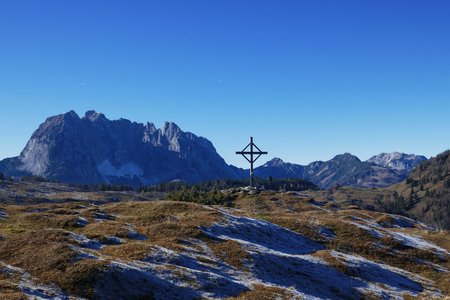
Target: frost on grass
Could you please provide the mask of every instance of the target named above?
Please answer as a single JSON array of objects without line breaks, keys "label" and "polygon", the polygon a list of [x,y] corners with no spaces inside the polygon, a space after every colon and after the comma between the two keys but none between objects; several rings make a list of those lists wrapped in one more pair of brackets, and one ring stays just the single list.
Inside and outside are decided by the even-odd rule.
[{"label": "frost on grass", "polygon": [[[19,289],[24,295],[30,299],[37,300],[63,300],[74,299],[69,297],[66,293],[62,292],[59,288],[52,286],[35,284],[32,279],[30,274],[20,268],[5,264],[0,261],[0,274],[4,277],[13,279],[13,277],[17,279],[15,283]],[[10,283],[12,283],[16,280],[11,280]]]},{"label": "frost on grass", "polygon": [[354,298],[363,297],[369,291],[383,297],[400,297],[404,293],[417,296],[424,291],[422,284],[428,282],[424,279],[402,270],[375,263],[357,257],[352,261],[352,256],[342,256],[344,261],[353,272],[345,273],[340,271],[319,258],[312,255],[318,250],[323,250],[323,246],[303,236],[268,222],[225,214],[225,223],[217,223],[204,230],[206,234],[217,239],[239,241],[250,254],[249,264],[250,272],[244,277],[239,277],[250,286],[258,284],[275,287],[288,288],[297,296],[308,299],[323,298]]},{"label": "frost on grass", "polygon": [[318,229],[318,233],[328,241],[335,239],[336,237],[335,233],[330,229],[322,226],[321,225]]},{"label": "frost on grass", "polygon": [[193,299],[205,297],[214,298],[220,298],[227,295],[236,295],[249,288],[232,276],[233,271],[227,265],[215,260],[213,264],[205,263],[204,259],[210,259],[201,252],[186,252],[180,253],[161,247],[155,247],[144,261],[134,261],[130,262],[116,261],[111,262],[106,273],[96,287],[97,292],[106,298],[110,295],[124,294],[133,297],[153,297],[157,299]]},{"label": "frost on grass", "polygon": [[437,254],[441,256],[450,255],[450,253],[446,250],[430,242],[426,241],[420,237],[416,235],[408,234],[401,232],[391,232],[391,233],[395,239],[401,242],[405,245],[415,248],[423,250],[432,250],[436,251]]},{"label": "frost on grass", "polygon": [[87,219],[83,217],[77,217],[77,219],[75,223],[75,226],[80,227],[84,227],[89,223]]},{"label": "frost on grass", "polygon": [[[430,242],[426,241],[422,238],[416,235],[409,234],[402,232],[397,231],[382,227],[381,225],[374,221],[361,218],[354,216],[350,216],[354,221],[347,222],[353,225],[365,230],[373,236],[377,238],[391,237],[400,242],[404,245],[410,247],[423,250],[430,250],[441,256],[450,255],[448,251]],[[396,216],[399,218],[394,218],[394,215],[389,215],[395,220],[394,224],[398,224],[397,222],[410,222],[409,225],[418,224],[416,225],[422,227],[421,224],[414,221],[405,217]],[[399,228],[399,225],[396,225],[391,227]]]},{"label": "frost on grass", "polygon": [[5,220],[8,216],[8,215],[5,211],[0,209],[0,221],[3,220]]},{"label": "frost on grass", "polygon": [[[340,261],[346,264],[349,273],[351,273],[353,278],[356,277],[366,282],[367,286],[358,289],[366,293],[375,294],[382,298],[402,298],[405,293],[416,297],[424,293],[430,297],[439,297],[441,292],[433,287],[433,283],[429,280],[417,275],[404,270],[368,260],[359,256],[351,255],[338,252],[332,250],[332,255]],[[423,286],[427,287],[426,291]]]},{"label": "frost on grass", "polygon": [[70,232],[69,235],[70,238],[77,243],[80,247],[89,249],[98,250],[103,248],[105,246],[98,242],[98,241],[87,238],[86,236],[82,234],[78,234],[73,232]]}]

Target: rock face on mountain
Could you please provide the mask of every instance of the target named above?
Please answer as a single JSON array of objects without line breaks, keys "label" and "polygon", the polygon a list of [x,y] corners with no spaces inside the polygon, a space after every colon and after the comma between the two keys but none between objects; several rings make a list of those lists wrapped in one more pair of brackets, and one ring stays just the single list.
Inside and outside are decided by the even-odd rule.
[{"label": "rock face on mountain", "polygon": [[305,166],[288,163],[283,162],[280,158],[276,158],[255,169],[256,176],[263,177],[271,176],[276,177],[304,178],[323,188],[328,188],[337,185],[361,187],[365,188],[372,187],[385,187],[400,182],[406,177],[405,173],[393,168],[386,166],[382,166],[369,162],[363,162],[357,157],[348,153],[338,155],[328,161],[321,161],[313,162]]},{"label": "rock face on mountain", "polygon": [[34,175],[71,183],[117,183],[135,185],[158,183],[178,179],[188,182],[197,182],[210,179],[235,178],[240,176],[240,170],[227,164],[217,153],[211,142],[206,139],[188,132],[184,132],[174,123],[166,122],[163,128],[157,129],[153,123],[141,124],[124,119],[109,120],[103,114],[92,111],[88,111],[82,119],[73,111],[48,118],[33,134],[20,156],[0,161],[0,170],[9,175]]},{"label": "rock face on mountain", "polygon": [[382,153],[374,156],[370,158],[370,159],[366,161],[380,166],[389,168],[398,171],[402,173],[406,176],[408,174],[421,162],[427,160],[426,156],[412,154],[408,154],[396,152],[390,153]]}]

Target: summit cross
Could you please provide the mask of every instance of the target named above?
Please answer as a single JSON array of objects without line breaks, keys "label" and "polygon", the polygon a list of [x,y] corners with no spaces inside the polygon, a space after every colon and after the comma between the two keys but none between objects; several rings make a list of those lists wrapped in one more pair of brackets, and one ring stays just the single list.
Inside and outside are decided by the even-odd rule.
[{"label": "summit cross", "polygon": [[[250,187],[253,187],[254,183],[254,170],[253,165],[256,160],[262,155],[264,154],[268,154],[269,153],[265,151],[261,151],[253,142],[253,137],[250,137],[250,143],[241,151],[237,151],[236,154],[239,154],[243,156],[250,164]],[[256,152],[254,149],[255,147],[257,150]]]}]

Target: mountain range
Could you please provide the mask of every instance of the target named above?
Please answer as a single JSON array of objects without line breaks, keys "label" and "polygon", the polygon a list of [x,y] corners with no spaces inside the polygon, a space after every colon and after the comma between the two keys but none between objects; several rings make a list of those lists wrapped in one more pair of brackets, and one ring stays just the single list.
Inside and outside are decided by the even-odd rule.
[{"label": "mountain range", "polygon": [[[248,177],[248,171],[228,164],[222,158],[209,140],[189,132],[183,132],[174,122],[167,122],[158,130],[153,123],[141,124],[124,119],[114,120],[107,119],[104,114],[89,110],[81,119],[73,110],[66,113],[50,117],[35,131],[19,156],[0,161],[0,171],[10,176],[24,176],[33,175],[64,182],[80,184],[95,184],[99,183],[124,184],[136,186],[153,184],[175,180],[180,180],[191,183],[219,179],[240,179]],[[383,153],[364,161],[349,153],[341,154],[328,161],[316,161],[305,166],[288,163],[276,158],[255,169],[255,175],[261,177],[294,178],[304,178],[323,188],[327,188],[337,185],[345,185],[359,187],[383,187],[402,181],[417,164],[427,159],[423,156],[395,152],[390,154]]]},{"label": "mountain range", "polygon": [[279,158],[275,158],[263,165],[255,169],[255,175],[261,177],[266,177],[270,176],[284,178],[304,178],[323,188],[328,188],[336,185],[360,187],[364,188],[389,186],[404,180],[411,170],[421,162],[427,159],[425,156],[395,152],[393,153],[382,153],[373,157],[366,161],[362,161],[357,157],[349,153],[340,154],[328,161],[319,161],[313,162],[305,166],[284,162]]}]

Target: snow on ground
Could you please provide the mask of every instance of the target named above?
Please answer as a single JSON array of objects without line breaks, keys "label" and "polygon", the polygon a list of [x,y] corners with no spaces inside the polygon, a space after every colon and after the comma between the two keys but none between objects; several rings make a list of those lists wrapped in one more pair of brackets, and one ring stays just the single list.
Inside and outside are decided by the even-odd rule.
[{"label": "snow on ground", "polygon": [[[96,286],[96,291],[106,298],[113,297],[118,293],[137,298],[144,298],[153,295],[156,299],[169,298],[189,299],[204,298],[217,299],[238,295],[245,290],[252,289],[254,285],[263,285],[288,289],[296,297],[304,299],[343,298],[363,298],[369,293],[384,298],[400,299],[406,294],[413,296],[440,297],[440,293],[430,281],[412,273],[368,260],[361,257],[333,251],[331,255],[349,267],[349,272],[343,273],[319,257],[314,255],[316,251],[326,249],[323,245],[295,232],[265,221],[241,216],[236,216],[223,209],[219,209],[223,218],[212,226],[201,228],[205,234],[216,240],[230,240],[238,242],[249,255],[241,269],[229,265],[214,255],[205,242],[191,239],[185,241],[182,251],[178,252],[161,247],[154,246],[143,261],[112,261]],[[380,236],[396,234],[411,246],[438,249],[432,244],[424,241],[417,237],[401,233],[389,231],[376,223],[362,218],[354,217],[351,223]],[[99,259],[91,253],[105,246],[78,234],[71,234],[71,238],[79,244],[73,248],[86,258]],[[322,235],[331,239],[336,237],[332,231],[324,227],[319,229]],[[127,224],[132,237],[136,234],[131,224]]]},{"label": "snow on ground", "polygon": [[5,220],[8,216],[8,215],[5,211],[0,209],[0,220]]},{"label": "snow on ground", "polygon": [[94,219],[97,221],[102,221],[113,220],[117,217],[114,215],[104,213],[106,212],[100,211],[94,213]]},{"label": "snow on ground", "polygon": [[80,298],[70,297],[58,288],[53,286],[50,286],[35,284],[33,282],[30,274],[26,272],[22,269],[9,265],[0,262],[0,272],[13,277],[19,276],[20,280],[17,284],[22,293],[30,299],[37,300],[67,300],[71,299],[76,300],[76,299],[83,300]]},{"label": "snow on ground", "polygon": [[[422,238],[416,235],[409,234],[402,232],[397,231],[382,227],[377,223],[373,221],[354,216],[350,217],[357,222],[347,221],[347,222],[358,227],[363,229],[367,231],[376,238],[380,238],[385,236],[389,236],[403,243],[404,245],[418,249],[425,250],[430,250],[435,251],[435,253],[441,256],[450,255],[448,251],[430,242],[426,241]],[[405,219],[404,222],[409,218],[404,218]],[[399,220],[403,218],[402,216]]]},{"label": "snow on ground", "polygon": [[[157,246],[152,247],[145,259],[132,261],[110,260],[108,267],[96,282],[95,291],[105,299],[113,298],[117,295],[126,295],[130,298],[183,299],[195,299],[202,298],[219,299],[237,295],[258,285],[263,285],[288,289],[296,297],[304,299],[364,298],[367,293],[378,295],[382,299],[399,299],[406,294],[414,296],[439,297],[440,293],[430,281],[412,273],[383,264],[370,261],[361,257],[332,251],[332,256],[348,267],[350,271],[343,273],[315,254],[319,250],[326,250],[323,245],[295,232],[266,221],[234,215],[223,209],[219,209],[222,215],[221,220],[209,227],[201,228],[204,233],[215,240],[230,240],[238,242],[249,255],[242,268],[231,266],[215,256],[206,243],[195,239],[187,239],[183,245],[183,250],[178,252]],[[20,289],[32,299],[69,299],[62,292],[51,287],[34,285],[26,272],[11,266],[5,268],[21,274]],[[86,259],[105,259],[98,251],[108,246],[107,241],[103,244],[78,233],[66,232],[74,244],[69,246],[78,253],[77,260]],[[374,222],[355,217],[350,223],[380,235],[393,235],[403,239],[404,243],[416,247],[439,249],[418,237],[395,231],[391,232]],[[136,232],[131,224],[125,224],[129,231],[129,238],[146,239],[146,237]],[[330,240],[336,237],[329,228],[320,227],[319,232]],[[124,240],[111,236],[112,243],[124,243]]]},{"label": "snow on ground", "polygon": [[76,223],[74,224],[78,227],[83,227],[87,225],[89,223],[87,219],[83,217],[78,217]]},{"label": "snow on ground", "polygon": [[430,242],[426,241],[422,238],[416,235],[408,234],[402,232],[398,232],[394,231],[390,232],[396,240],[400,241],[405,245],[419,249],[424,250],[435,250],[437,254],[441,256],[446,255],[450,255],[450,254],[447,250],[436,245]]},{"label": "snow on ground", "polygon": [[318,230],[319,234],[321,234],[325,239],[329,241],[334,239],[336,236],[332,230],[328,228],[321,226],[320,226]]},{"label": "snow on ground", "polygon": [[93,240],[86,237],[85,235],[72,232],[69,232],[69,237],[79,245],[80,247],[89,249],[98,250],[103,248],[105,246],[96,240]]},{"label": "snow on ground", "polygon": [[[393,280],[392,286],[386,284],[378,287],[380,295],[388,295],[392,297],[399,297],[405,292],[415,296],[424,290],[420,283],[423,279],[418,280],[411,274],[379,264],[372,263],[361,258],[357,260],[359,264],[354,266],[358,271],[358,276],[349,276],[338,271],[320,259],[311,255],[317,250],[324,249],[321,245],[305,237],[281,227],[264,221],[243,217],[238,217],[225,213],[226,224],[216,224],[203,230],[209,235],[218,239],[239,241],[251,255],[251,274],[253,281],[285,288],[291,287],[301,296],[307,298],[327,298],[344,297],[354,298],[360,292],[373,291],[373,282],[379,282],[379,276],[383,276],[383,281]],[[366,274],[377,274],[371,277]]]},{"label": "snow on ground", "polygon": [[[441,295],[439,290],[433,288],[433,282],[420,276],[401,269],[378,263],[368,260],[359,256],[351,255],[338,252],[332,250],[332,255],[339,260],[344,263],[350,268],[350,272],[354,273],[357,277],[371,283],[366,287],[359,290],[373,293],[383,298],[403,299],[403,295],[406,293],[412,296],[417,296],[423,292],[429,297],[438,297]],[[428,287],[425,292],[424,286]]]},{"label": "snow on ground", "polygon": [[371,226],[369,225],[363,224],[356,222],[347,222],[355,226],[367,231],[368,232],[373,236],[377,238],[381,238],[385,235],[378,230],[374,228],[376,228],[375,226]]},{"label": "snow on ground", "polygon": [[[297,297],[304,299],[343,298],[358,298],[370,293],[385,298],[401,298],[405,293],[414,296],[424,295],[435,297],[440,295],[429,280],[403,270],[367,260],[360,257],[333,251],[331,255],[348,266],[351,271],[345,274],[313,254],[317,251],[325,249],[323,245],[317,243],[295,232],[265,221],[233,215],[224,210],[219,210],[223,215],[223,219],[209,227],[202,228],[204,233],[217,240],[232,240],[240,243],[249,256],[244,262],[245,267],[238,269],[225,263],[215,256],[205,243],[199,240],[186,240],[183,251],[177,252],[161,247],[153,247],[146,258],[141,261],[112,261],[105,274],[97,285],[96,290],[106,297],[124,293],[137,298],[153,295],[157,298],[177,298],[184,299],[207,298],[215,299],[235,296],[257,284],[288,289]],[[82,237],[76,239],[83,241]]]},{"label": "snow on ground", "polygon": [[141,233],[137,232],[134,228],[132,224],[126,224],[126,228],[128,229],[127,238],[137,240],[146,240],[148,239],[147,236]]}]

